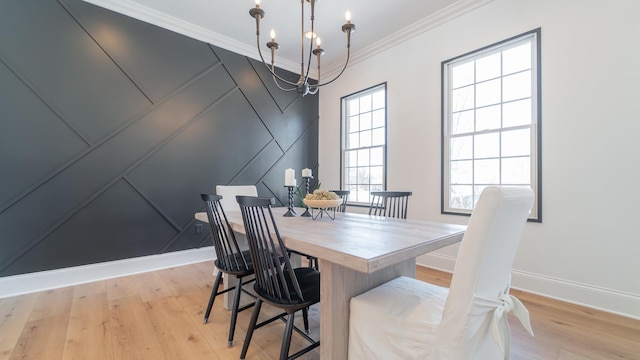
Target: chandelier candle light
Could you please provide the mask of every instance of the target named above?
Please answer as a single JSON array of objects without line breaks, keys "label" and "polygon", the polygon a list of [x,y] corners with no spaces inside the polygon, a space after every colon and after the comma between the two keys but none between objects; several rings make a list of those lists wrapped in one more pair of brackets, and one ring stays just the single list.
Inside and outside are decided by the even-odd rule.
[{"label": "chandelier candle light", "polygon": [[[255,8],[250,9],[249,14],[256,19],[256,28],[257,46],[260,57],[263,63],[272,75],[275,83],[282,91],[291,91],[295,90],[303,96],[310,94],[316,94],[320,87],[331,83],[341,76],[348,64],[350,53],[350,43],[351,33],[355,31],[356,27],[351,22],[351,15],[349,11],[346,12],[346,18],[347,22],[341,27],[342,31],[346,33],[347,39],[347,55],[345,63],[341,71],[336,77],[329,81],[321,83],[320,78],[320,60],[325,51],[321,47],[321,41],[315,32],[314,27],[314,19],[315,5],[319,0],[301,0],[301,22],[302,26],[301,33],[301,65],[300,76],[297,82],[288,81],[275,73],[275,51],[279,48],[279,44],[275,40],[275,31],[271,30],[271,40],[265,44],[271,51],[271,67],[266,63],[260,48],[260,20],[265,16],[265,12],[260,7],[260,0],[255,0]],[[311,12],[310,20],[311,24],[311,30],[308,37],[310,38],[309,53],[305,71],[305,29],[304,6],[305,1],[310,4]],[[317,60],[317,72],[318,78],[316,84],[309,84],[309,72],[311,65],[312,54],[316,56]],[[313,41],[316,37],[316,48],[313,50]],[[285,84],[284,87],[280,85],[279,81]]]}]

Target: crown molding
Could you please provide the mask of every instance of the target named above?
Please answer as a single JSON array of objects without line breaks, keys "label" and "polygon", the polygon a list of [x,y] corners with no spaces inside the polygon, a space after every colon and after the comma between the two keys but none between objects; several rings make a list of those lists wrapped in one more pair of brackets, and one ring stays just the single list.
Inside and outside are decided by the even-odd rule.
[{"label": "crown molding", "polygon": [[[494,0],[459,0],[451,5],[440,10],[410,25],[383,38],[372,45],[353,53],[349,62],[349,66],[351,66],[368,59],[390,48],[398,45],[467,13],[493,2]],[[323,71],[326,79],[336,75],[340,71],[345,64],[339,63],[335,63],[327,66]]]},{"label": "crown molding", "polygon": [[[122,14],[153,25],[164,28],[197,40],[202,41],[233,52],[256,60],[261,61],[260,57],[254,46],[251,46],[228,37],[221,34],[193,24],[154,9],[139,4],[131,0],[82,0],[88,3]],[[299,64],[300,63],[277,57],[278,67],[288,71],[299,72]]]},{"label": "crown molding", "polygon": [[[190,23],[154,9],[139,4],[131,0],[84,0],[84,1],[110,10],[175,32],[219,47],[261,62],[259,55],[254,47],[202,27]],[[387,36],[374,44],[351,54],[348,67],[354,65],[372,57],[390,48],[476,9],[496,0],[460,0],[400,30]],[[323,68],[323,78],[327,79],[336,76],[342,69],[344,63],[341,61],[327,64]],[[299,72],[299,63],[281,58],[277,58],[278,67],[295,73]]]}]

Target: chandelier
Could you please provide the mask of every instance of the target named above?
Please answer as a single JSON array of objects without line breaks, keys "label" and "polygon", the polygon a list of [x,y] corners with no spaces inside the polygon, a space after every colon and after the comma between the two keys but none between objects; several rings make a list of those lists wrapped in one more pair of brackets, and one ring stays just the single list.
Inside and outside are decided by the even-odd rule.
[{"label": "chandelier", "polygon": [[[348,64],[350,53],[350,43],[351,33],[355,31],[356,27],[350,22],[351,15],[349,11],[346,12],[346,18],[347,22],[342,26],[342,31],[346,33],[347,41],[347,53],[346,60],[342,69],[332,80],[321,83],[320,74],[320,59],[324,52],[321,46],[321,38],[315,33],[314,24],[314,13],[315,5],[319,0],[301,0],[301,52],[300,76],[297,82],[293,82],[285,79],[275,73],[275,51],[279,48],[279,44],[275,40],[275,31],[271,30],[271,40],[265,44],[271,51],[271,67],[267,64],[260,49],[260,20],[265,16],[265,12],[260,7],[260,0],[255,0],[255,7],[248,12],[256,21],[256,41],[259,54],[262,62],[272,75],[275,84],[283,91],[296,91],[303,96],[310,94],[316,94],[320,87],[331,83],[341,76]],[[317,59],[317,74],[318,78],[316,84],[309,84],[309,71],[311,67],[311,60],[313,54]],[[310,18],[311,26],[311,30],[305,33],[305,19],[304,15],[305,1],[309,3],[311,12]],[[305,37],[310,39],[308,57],[305,71]],[[314,39],[316,40],[316,49],[312,48]]]}]

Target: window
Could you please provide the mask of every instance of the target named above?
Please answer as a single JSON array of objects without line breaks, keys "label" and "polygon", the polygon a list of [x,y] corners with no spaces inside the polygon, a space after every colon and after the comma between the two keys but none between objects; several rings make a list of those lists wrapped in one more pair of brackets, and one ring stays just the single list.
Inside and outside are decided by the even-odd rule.
[{"label": "window", "polygon": [[353,203],[370,204],[370,192],[384,190],[386,186],[386,84],[381,84],[345,97],[341,99],[342,116],[341,167],[342,189],[350,191],[348,202]]},{"label": "window", "polygon": [[442,213],[461,214],[470,214],[484,188],[491,185],[510,186],[529,186],[534,190],[535,199],[529,220],[541,222],[540,198],[540,28],[532,31],[442,63],[443,114],[442,163]]}]

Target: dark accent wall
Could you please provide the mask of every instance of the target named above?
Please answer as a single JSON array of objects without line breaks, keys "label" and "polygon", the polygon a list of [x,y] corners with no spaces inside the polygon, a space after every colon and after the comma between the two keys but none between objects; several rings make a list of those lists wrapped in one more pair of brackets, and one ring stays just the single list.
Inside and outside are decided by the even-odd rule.
[{"label": "dark accent wall", "polygon": [[199,193],[214,192],[216,184],[257,184],[260,196],[274,196],[282,206],[287,198],[284,186],[284,169],[310,167],[317,173],[318,151],[318,96],[303,97],[277,90],[263,65],[245,57],[77,0],[9,0],[0,2],[0,277],[176,251],[210,245],[208,233],[196,234],[193,214],[203,208]]}]

